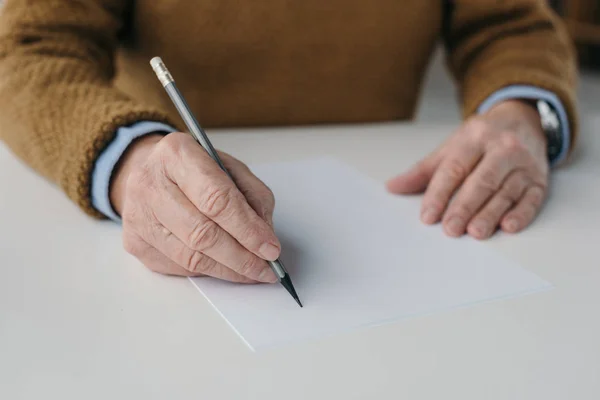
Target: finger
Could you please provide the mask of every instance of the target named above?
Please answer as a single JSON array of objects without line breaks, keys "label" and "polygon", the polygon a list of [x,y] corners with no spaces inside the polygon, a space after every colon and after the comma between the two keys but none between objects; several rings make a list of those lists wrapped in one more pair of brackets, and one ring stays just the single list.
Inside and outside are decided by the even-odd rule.
[{"label": "finger", "polygon": [[422,204],[421,218],[424,223],[431,224],[437,222],[445,210],[450,199],[458,187],[466,178],[482,156],[483,151],[481,145],[477,142],[469,142],[464,141],[456,141],[447,151],[435,172],[425,193]]},{"label": "finger", "polygon": [[222,160],[225,166],[230,172],[239,189],[246,199],[248,203],[260,217],[272,226],[273,213],[275,205],[275,199],[271,190],[243,163],[225,153],[219,153]]},{"label": "finger", "polygon": [[498,226],[502,217],[522,196],[527,186],[529,181],[524,173],[520,170],[516,170],[511,172],[503,184],[500,190],[491,198],[468,224],[467,230],[470,235],[478,239],[485,239],[492,235]]},{"label": "finger", "polygon": [[134,256],[152,271],[166,275],[185,276],[203,276],[203,274],[186,270],[168,258],[163,254],[147,243],[138,236],[131,233],[125,233],[123,237],[123,244],[126,251]]},{"label": "finger", "polygon": [[515,233],[522,230],[530,224],[538,213],[546,197],[546,189],[539,185],[535,185],[528,188],[516,206],[503,217],[501,223],[501,228],[506,232],[511,233]]},{"label": "finger", "polygon": [[499,190],[502,184],[515,165],[515,153],[508,153],[504,151],[496,151],[492,150],[486,154],[474,169],[472,173],[466,178],[463,185],[457,192],[444,214],[442,223],[447,234],[451,236],[461,236],[465,231],[468,223],[488,200]]},{"label": "finger", "polygon": [[[153,230],[154,234],[150,242],[142,236],[138,235],[139,239],[145,243],[147,252],[149,247],[163,255],[169,261],[188,272],[188,276],[200,276],[204,275],[232,282],[243,283],[255,283],[257,282],[237,273],[204,254],[192,250],[183,244],[179,239],[169,232],[162,225],[156,225]],[[135,257],[142,258],[148,257],[142,253],[137,253]],[[166,264],[167,268],[173,269],[172,264]],[[159,236],[162,240],[154,240]],[[157,243],[157,247],[152,242]],[[154,254],[155,258],[159,256]]]},{"label": "finger", "polygon": [[165,172],[181,189],[188,198],[200,212],[215,222],[247,249],[262,258],[268,260],[274,260],[279,257],[280,249],[280,244],[270,226],[255,212],[227,174],[223,172],[204,150],[188,134],[183,137],[177,136],[167,141],[169,135],[158,144],[167,147],[166,153],[176,155],[165,164]]},{"label": "finger", "polygon": [[[144,234],[144,239],[167,255],[185,253],[181,255],[170,257],[183,266],[190,265],[190,257],[195,256],[190,252],[198,252],[207,256],[243,276],[255,281],[275,283],[277,279],[273,272],[265,261],[246,249],[228,233],[214,222],[199,212],[196,208],[177,186],[168,181],[160,191],[154,191],[155,195],[149,199],[152,209],[152,214],[146,217],[146,221],[136,224],[140,226],[148,226],[152,231]],[[176,237],[178,243],[168,243],[172,240],[171,233]]]},{"label": "finger", "polygon": [[426,189],[441,158],[441,151],[437,150],[413,166],[406,172],[391,179],[386,182],[386,186],[389,192],[396,194],[406,194],[421,193]]}]

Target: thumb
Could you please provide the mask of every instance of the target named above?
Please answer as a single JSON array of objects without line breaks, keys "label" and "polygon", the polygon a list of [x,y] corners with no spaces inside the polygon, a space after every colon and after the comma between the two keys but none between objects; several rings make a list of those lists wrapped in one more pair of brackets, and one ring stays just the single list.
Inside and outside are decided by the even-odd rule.
[{"label": "thumb", "polygon": [[439,163],[439,152],[435,152],[417,163],[406,172],[391,179],[386,182],[386,186],[388,191],[395,194],[413,194],[425,191]]}]

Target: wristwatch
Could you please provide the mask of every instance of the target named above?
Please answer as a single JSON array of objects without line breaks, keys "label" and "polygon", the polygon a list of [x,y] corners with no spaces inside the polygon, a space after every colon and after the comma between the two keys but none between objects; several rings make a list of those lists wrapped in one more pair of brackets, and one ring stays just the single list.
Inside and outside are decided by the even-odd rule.
[{"label": "wristwatch", "polygon": [[537,100],[535,104],[541,119],[541,124],[547,139],[547,152],[550,162],[554,161],[560,153],[564,145],[560,120],[556,111],[547,101],[541,100]]}]

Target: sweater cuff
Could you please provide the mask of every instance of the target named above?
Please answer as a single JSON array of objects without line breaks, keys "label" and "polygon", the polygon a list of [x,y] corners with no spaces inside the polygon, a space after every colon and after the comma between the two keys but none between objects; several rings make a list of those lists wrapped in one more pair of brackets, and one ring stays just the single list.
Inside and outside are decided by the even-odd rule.
[{"label": "sweater cuff", "polygon": [[543,100],[549,103],[557,112],[561,124],[562,132],[562,148],[556,157],[550,161],[551,166],[555,166],[565,160],[570,147],[571,137],[569,122],[565,107],[557,96],[553,93],[544,89],[539,88],[535,86],[523,85],[510,85],[493,93],[481,103],[477,110],[478,113],[484,113],[499,102],[511,99],[524,99]]},{"label": "sweater cuff", "polygon": [[169,133],[177,131],[172,127],[162,123],[150,121],[142,121],[126,127],[120,127],[117,131],[115,138],[108,145],[96,160],[93,170],[91,185],[91,199],[93,207],[101,213],[116,222],[120,222],[120,217],[115,211],[110,201],[110,184],[113,172],[119,160],[133,141],[138,138],[148,134],[157,133]]}]

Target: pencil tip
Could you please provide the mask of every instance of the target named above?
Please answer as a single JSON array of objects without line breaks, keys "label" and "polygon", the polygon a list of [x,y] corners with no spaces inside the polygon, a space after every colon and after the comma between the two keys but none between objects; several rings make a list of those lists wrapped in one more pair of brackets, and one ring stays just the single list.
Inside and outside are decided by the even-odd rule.
[{"label": "pencil tip", "polygon": [[294,299],[298,304],[301,307],[303,307],[302,303],[301,303],[293,285],[290,278],[288,274],[286,274],[281,280],[280,282],[288,292]]}]

